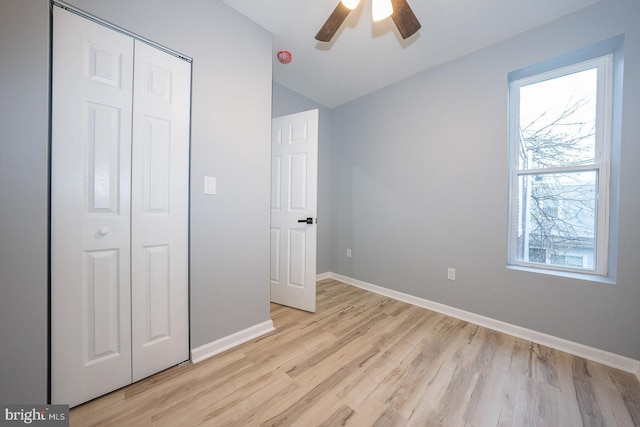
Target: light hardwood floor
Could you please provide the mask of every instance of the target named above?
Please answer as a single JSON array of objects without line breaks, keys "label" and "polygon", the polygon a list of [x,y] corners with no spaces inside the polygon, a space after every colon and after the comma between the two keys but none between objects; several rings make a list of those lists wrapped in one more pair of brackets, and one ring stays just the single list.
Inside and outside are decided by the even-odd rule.
[{"label": "light hardwood floor", "polygon": [[73,409],[70,414],[71,426],[107,425],[120,426],[198,426],[415,426],[640,426],[640,382],[631,374],[545,347],[337,282],[329,280],[318,283],[318,310],[315,315],[272,304],[271,312],[276,331],[194,365],[178,366]]}]

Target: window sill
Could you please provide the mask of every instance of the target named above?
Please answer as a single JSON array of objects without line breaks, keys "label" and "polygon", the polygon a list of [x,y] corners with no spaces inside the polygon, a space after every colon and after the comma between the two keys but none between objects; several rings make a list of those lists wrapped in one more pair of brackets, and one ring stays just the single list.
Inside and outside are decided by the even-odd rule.
[{"label": "window sill", "polygon": [[613,277],[582,273],[571,272],[552,270],[514,265],[507,265],[507,269],[512,270],[548,275],[565,278],[574,279],[607,284],[615,285],[617,281]]}]

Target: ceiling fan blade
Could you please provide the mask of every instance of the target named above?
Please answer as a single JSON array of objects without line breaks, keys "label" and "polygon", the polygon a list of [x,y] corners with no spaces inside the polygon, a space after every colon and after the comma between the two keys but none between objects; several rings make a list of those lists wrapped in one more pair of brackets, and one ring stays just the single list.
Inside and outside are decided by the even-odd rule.
[{"label": "ceiling fan blade", "polygon": [[418,31],[421,27],[420,23],[410,7],[406,0],[391,0],[393,7],[393,13],[391,16],[403,39],[406,39]]},{"label": "ceiling fan blade", "polygon": [[324,24],[315,37],[316,40],[324,42],[329,42],[333,37],[348,15],[351,11],[350,9],[343,5],[341,1],[340,1],[337,6],[328,18]]}]

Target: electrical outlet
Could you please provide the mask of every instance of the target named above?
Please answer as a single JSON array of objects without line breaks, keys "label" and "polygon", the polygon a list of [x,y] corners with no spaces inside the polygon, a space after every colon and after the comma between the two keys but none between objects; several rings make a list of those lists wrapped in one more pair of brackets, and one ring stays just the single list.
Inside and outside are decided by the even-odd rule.
[{"label": "electrical outlet", "polygon": [[456,281],[454,280],[456,280],[455,273],[456,275],[456,270],[453,268],[448,268],[447,275],[448,280]]},{"label": "electrical outlet", "polygon": [[351,258],[352,254],[351,250],[352,249],[348,248],[346,250],[346,256],[349,258]]}]

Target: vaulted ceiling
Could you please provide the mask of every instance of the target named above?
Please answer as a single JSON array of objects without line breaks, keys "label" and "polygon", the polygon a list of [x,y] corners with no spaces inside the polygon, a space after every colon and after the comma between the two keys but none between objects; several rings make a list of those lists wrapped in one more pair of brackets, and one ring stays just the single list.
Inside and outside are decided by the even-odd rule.
[{"label": "vaulted ceiling", "polygon": [[[603,0],[407,0],[423,27],[414,35],[404,41],[390,18],[375,23],[371,22],[371,0],[363,0],[358,8],[351,12],[330,43],[317,42],[314,37],[340,0],[222,0],[227,4],[273,33],[273,80],[278,83],[327,107],[333,108],[424,70],[452,60],[547,23]],[[291,51],[293,58],[290,64],[284,65],[277,62],[276,53],[281,50]]]}]

